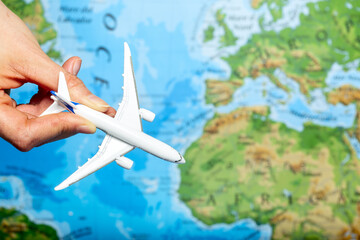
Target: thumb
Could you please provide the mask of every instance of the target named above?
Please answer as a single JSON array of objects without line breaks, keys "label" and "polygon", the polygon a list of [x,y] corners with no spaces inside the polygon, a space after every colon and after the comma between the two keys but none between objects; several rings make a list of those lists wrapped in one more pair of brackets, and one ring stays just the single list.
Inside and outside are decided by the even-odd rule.
[{"label": "thumb", "polygon": [[76,76],[80,70],[81,65],[82,61],[80,57],[74,56],[65,61],[63,65],[62,66],[66,71]]}]

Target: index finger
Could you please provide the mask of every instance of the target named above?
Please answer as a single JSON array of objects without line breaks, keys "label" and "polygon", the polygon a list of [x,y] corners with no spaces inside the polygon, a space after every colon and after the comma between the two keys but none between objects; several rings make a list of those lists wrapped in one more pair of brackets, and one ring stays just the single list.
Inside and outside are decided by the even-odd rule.
[{"label": "index finger", "polygon": [[67,83],[70,95],[72,100],[88,106],[98,111],[104,112],[108,111],[110,106],[104,101],[90,92],[79,78],[65,70],[64,68],[53,62],[41,49],[35,53],[31,54],[31,58],[23,59],[21,63],[22,67],[19,67],[19,71],[24,77],[28,81],[38,85],[42,88],[49,90],[58,91],[58,77],[60,71],[64,73]]}]

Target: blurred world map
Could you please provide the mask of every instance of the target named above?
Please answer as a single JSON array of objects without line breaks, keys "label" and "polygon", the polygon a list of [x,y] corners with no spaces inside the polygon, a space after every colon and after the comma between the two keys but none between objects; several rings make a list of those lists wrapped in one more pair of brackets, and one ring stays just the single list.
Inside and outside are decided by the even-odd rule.
[{"label": "blurred world map", "polygon": [[[79,56],[84,61],[79,76],[90,90],[105,100],[116,109],[122,98],[123,42],[128,42],[131,49],[140,105],[157,113],[154,123],[143,123],[145,132],[173,146],[185,154],[186,164],[179,166],[165,162],[140,150],[135,150],[126,156],[135,161],[133,170],[125,170],[113,163],[59,193],[52,189],[95,154],[105,134],[99,131],[93,135],[79,135],[22,153],[1,139],[0,184],[0,239],[272,239],[360,239],[360,0],[197,0],[116,1],[112,0],[2,0],[5,4],[21,18],[33,32],[45,52],[60,65],[70,56]],[[10,93],[19,103],[26,103],[37,90],[36,86],[26,85]]]}]

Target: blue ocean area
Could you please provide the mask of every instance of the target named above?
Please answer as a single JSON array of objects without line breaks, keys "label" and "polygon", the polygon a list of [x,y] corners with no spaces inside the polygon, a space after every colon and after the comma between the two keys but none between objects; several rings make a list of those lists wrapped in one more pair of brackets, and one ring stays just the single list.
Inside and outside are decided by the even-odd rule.
[{"label": "blue ocean area", "polygon": [[[177,190],[181,181],[178,167],[139,150],[135,150],[125,156],[135,161],[132,171],[125,170],[113,163],[66,189],[57,193],[53,188],[66,178],[95,154],[105,134],[99,131],[93,135],[78,135],[68,139],[44,145],[27,153],[22,153],[0,138],[0,147],[7,150],[0,165],[1,176],[17,176],[24,184],[24,194],[32,201],[30,207],[24,208],[14,200],[14,206],[40,222],[50,223],[57,229],[59,236],[65,239],[137,239],[166,239],[170,238],[203,239],[269,239],[272,231],[269,225],[258,225],[251,219],[240,219],[232,224],[219,224],[207,226],[193,217],[189,208],[181,202]],[[76,55],[83,59],[83,68],[78,75],[89,89],[104,99],[116,109],[122,98],[123,48],[124,40],[130,45],[139,97],[140,105],[154,111],[157,115],[153,123],[143,123],[144,131],[184,152],[191,142],[201,136],[204,123],[214,115],[214,108],[205,104],[204,95],[204,63],[190,55],[187,40],[184,35],[184,25],[178,24],[172,31],[162,22],[148,21],[137,25],[136,31],[125,38],[116,36],[113,32],[104,26],[104,16],[108,13],[115,17],[124,12],[124,3],[111,4],[96,12],[97,3],[88,4],[83,0],[82,6],[95,6],[91,16],[92,24],[83,24],[67,22],[59,22],[59,8],[65,4],[55,1],[45,1],[47,18],[52,22],[60,37],[56,45],[65,58]],[[14,94],[20,102],[26,102],[36,90],[30,85]],[[0,197],[6,199],[14,197],[7,181],[0,183],[0,189],[7,189]],[[66,1],[66,7],[77,7],[80,3]],[[188,12],[187,18],[197,18],[196,10]],[[126,23],[116,22],[117,28],[126,28]],[[68,13],[62,12],[61,19],[73,16]],[[137,17],[135,13],[130,21],[135,21]]]},{"label": "blue ocean area", "polygon": [[[295,88],[296,90],[288,93],[277,87],[265,76],[261,76],[255,79],[246,78],[243,86],[234,93],[232,101],[227,105],[219,107],[215,110],[221,113],[228,113],[240,107],[253,106],[269,106],[270,110],[270,119],[275,121],[284,123],[289,127],[299,131],[303,130],[304,123],[311,122],[318,125],[330,127],[339,127],[350,128],[354,122],[356,114],[356,106],[352,104],[346,106],[340,103],[335,105],[327,103],[323,93],[316,90],[309,94],[314,96],[310,104],[308,98]],[[292,84],[296,86],[295,82],[290,84]]]},{"label": "blue ocean area", "polygon": [[[78,76],[92,92],[101,97],[117,110],[123,96],[123,87],[124,41],[130,46],[140,106],[157,113],[153,123],[143,121],[144,132],[167,143],[184,154],[187,148],[202,135],[205,124],[217,113],[228,113],[242,107],[265,106],[269,107],[269,119],[283,123],[288,127],[301,132],[309,122],[319,126],[349,128],[353,126],[357,112],[355,104],[329,104],[326,98],[327,93],[347,83],[360,89],[360,72],[350,67],[346,71],[335,63],[326,79],[327,88],[311,89],[307,95],[301,92],[300,85],[279,69],[275,70],[275,76],[285,88],[281,88],[265,76],[246,78],[241,86],[237,88],[228,104],[216,107],[205,102],[206,79],[227,80],[232,70],[212,59],[221,60],[224,53],[229,54],[237,47],[216,49],[214,57],[203,51],[199,37],[204,29],[203,21],[208,21],[207,13],[214,15],[216,10],[226,6],[215,1],[202,0],[195,2],[188,0],[169,2],[162,0],[152,3],[128,0],[120,1],[60,1],[42,0],[46,18],[51,22],[58,35],[54,48],[61,52],[64,61],[71,56],[80,56],[84,62]],[[137,148],[125,155],[135,163],[131,170],[125,170],[114,162],[62,191],[55,191],[54,188],[96,154],[105,134],[99,130],[94,135],[81,134],[42,146],[25,153],[19,151],[0,137],[0,148],[5,149],[0,166],[0,199],[5,207],[13,207],[26,214],[36,222],[48,224],[55,228],[62,240],[81,239],[88,240],[103,239],[270,239],[273,231],[270,224],[258,224],[252,219],[236,219],[235,223],[207,225],[195,218],[187,205],[181,201],[178,191],[182,179],[178,166],[162,160]],[[26,103],[37,90],[36,86],[27,84],[18,90],[13,91],[11,96],[20,103]],[[346,136],[360,159],[360,142],[353,136]],[[260,16],[247,1],[242,7],[248,11],[254,11],[254,17]],[[350,159],[348,155],[341,163],[346,165]],[[260,11],[264,13],[267,8],[264,4]],[[197,159],[186,159],[193,162]]]},{"label": "blue ocean area", "polygon": [[328,104],[327,108],[319,112],[312,110],[307,103],[297,98],[289,103],[289,112],[294,115],[298,117],[301,122],[301,119],[303,123],[308,122],[312,122],[318,125],[332,127],[339,127],[350,128],[354,121],[356,113],[356,108],[354,104],[346,106],[340,104],[334,105]]},{"label": "blue ocean area", "polygon": [[351,138],[347,133],[347,138],[355,151],[355,152],[357,156],[359,160],[360,158],[360,144],[357,138],[353,136]]},{"label": "blue ocean area", "polygon": [[357,88],[360,88],[360,73],[356,68],[356,63],[354,68],[350,68],[350,69],[346,71],[340,66],[336,64],[335,63],[331,70],[326,79],[326,82],[330,89],[334,89],[340,87],[344,85],[351,85]]},{"label": "blue ocean area", "polygon": [[0,181],[0,199],[4,199],[7,200],[15,197],[12,189],[12,185],[7,181]]},{"label": "blue ocean area", "polygon": [[[300,90],[299,84],[277,69],[275,75],[288,91],[278,87],[265,76],[244,79],[243,85],[236,90],[229,104],[217,107],[205,103],[205,79],[226,79],[232,73],[213,62],[199,49],[197,33],[202,31],[201,24],[210,8],[215,1],[200,0],[195,3],[189,0],[170,2],[162,0],[153,3],[134,1],[57,1],[43,0],[46,18],[52,23],[58,35],[55,46],[61,53],[64,60],[74,55],[82,58],[83,62],[79,77],[91,91],[105,100],[116,110],[122,99],[124,41],[130,45],[140,105],[158,114],[153,123],[143,122],[144,131],[184,153],[191,143],[202,135],[204,126],[216,113],[228,113],[241,107],[268,106],[270,110],[269,118],[301,132],[305,123],[311,122],[320,126],[349,128],[353,125],[356,114],[356,105],[328,104],[325,98],[326,93],[346,83],[360,88],[360,73],[353,69],[346,71],[335,64],[326,80],[327,88],[312,90],[307,97]],[[81,134],[36,148],[26,153],[21,152],[0,138],[0,148],[5,149],[0,166],[0,201],[6,202],[6,207],[13,207],[24,213],[37,222],[48,224],[55,228],[62,239],[248,239],[271,239],[272,231],[270,224],[259,225],[252,219],[237,219],[235,223],[207,225],[195,218],[187,205],[180,200],[178,189],[181,183],[181,175],[178,167],[138,149],[125,155],[134,161],[132,170],[126,170],[112,163],[77,183],[61,191],[53,191],[55,187],[96,154],[105,134],[99,130],[93,135]],[[26,103],[37,90],[35,86],[27,83],[23,88],[12,92],[12,97],[20,103]],[[360,158],[360,144],[356,138],[347,137]],[[254,10],[247,1],[244,6],[248,12]],[[266,11],[265,4],[259,11]],[[172,9],[168,13],[165,6]],[[134,11],[134,4],[139,6]],[[127,16],[126,21],[120,16]],[[347,163],[348,159],[344,159],[343,164]]]}]

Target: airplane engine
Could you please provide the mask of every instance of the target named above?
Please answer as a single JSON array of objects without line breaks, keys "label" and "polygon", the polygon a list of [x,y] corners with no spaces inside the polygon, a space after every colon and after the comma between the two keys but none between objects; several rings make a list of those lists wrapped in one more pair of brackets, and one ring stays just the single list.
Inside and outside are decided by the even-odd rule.
[{"label": "airplane engine", "polygon": [[146,109],[142,108],[140,110],[140,114],[141,118],[149,122],[152,122],[153,121],[155,117],[155,113],[152,112]]},{"label": "airplane engine", "polygon": [[123,156],[119,157],[117,157],[116,160],[115,160],[118,165],[128,170],[132,168],[133,164],[133,161],[128,158],[127,158]]}]

